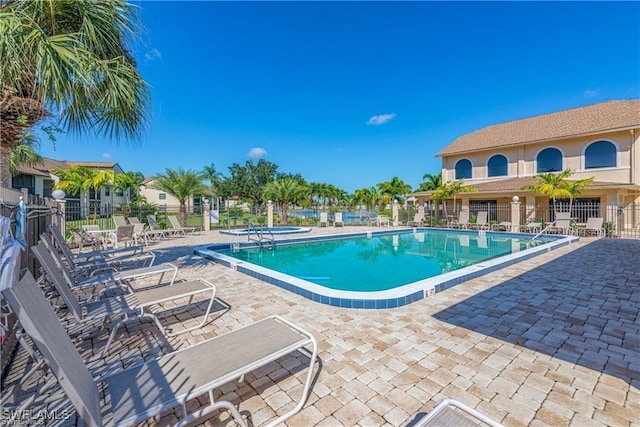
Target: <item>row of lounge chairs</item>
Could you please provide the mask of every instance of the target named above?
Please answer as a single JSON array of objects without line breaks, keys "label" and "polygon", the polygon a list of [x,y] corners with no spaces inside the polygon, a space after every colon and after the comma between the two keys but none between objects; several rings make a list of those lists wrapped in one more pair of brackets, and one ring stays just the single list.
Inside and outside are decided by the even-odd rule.
[{"label": "row of lounge chairs", "polygon": [[[43,234],[39,243],[30,249],[41,267],[43,290],[28,270],[18,281],[19,245],[12,245],[14,252],[10,258],[16,278],[2,284],[2,295],[8,302],[26,335],[21,334],[21,341],[30,355],[47,365],[53,375],[37,396],[27,399],[19,409],[27,409],[34,399],[47,396],[45,391],[57,381],[85,423],[92,426],[102,426],[105,421],[103,414],[112,414],[108,421],[113,425],[133,425],[173,407],[181,406],[183,415],[178,425],[190,424],[218,410],[228,410],[239,425],[247,425],[232,402],[215,400],[213,391],[271,362],[300,350],[309,357],[308,371],[299,402],[271,423],[276,426],[300,410],[309,395],[318,349],[314,336],[297,325],[278,316],[272,316],[245,327],[149,361],[94,379],[70,337],[79,325],[97,321],[104,325],[112,318],[117,319],[99,356],[107,353],[121,325],[130,320],[151,318],[165,336],[170,336],[200,328],[209,321],[216,294],[216,285],[204,279],[182,282],[176,280],[178,268],[171,263],[153,264],[155,258],[137,246],[116,250],[73,254],[54,225],[51,234]],[[167,311],[162,305],[169,302],[176,306],[184,299],[181,311],[188,310],[195,298],[206,302],[207,307],[199,323],[184,330],[174,331],[162,324],[158,313]],[[48,301],[55,301],[59,298],[70,314],[65,319],[71,329],[65,328]],[[208,396],[209,404],[194,411],[188,411],[187,403],[201,396]],[[105,411],[100,405],[98,384],[102,385],[110,403]],[[160,279],[150,286],[141,287],[140,280],[155,276]],[[26,336],[31,338],[32,346],[27,342]]]},{"label": "row of lounge chairs", "polygon": [[[117,320],[100,355],[107,354],[120,326],[129,320],[151,318],[163,334],[169,336],[200,328],[208,322],[216,295],[216,286],[204,279],[182,282],[176,280],[178,268],[171,263],[154,264],[155,257],[138,246],[113,250],[73,253],[54,225],[50,234],[43,234],[39,243],[31,249],[42,269],[41,285],[50,285],[51,289],[46,298],[36,280],[28,271],[7,286],[2,282],[2,295],[8,302],[33,346],[21,334],[21,341],[30,355],[47,365],[53,375],[37,396],[27,399],[19,409],[26,409],[35,399],[45,397],[49,388],[57,381],[82,420],[89,426],[100,426],[105,424],[129,426],[139,423],[174,407],[181,407],[182,416],[177,425],[191,424],[217,411],[228,410],[238,425],[245,426],[245,421],[232,402],[214,399],[214,390],[278,359],[296,352],[304,352],[309,361],[301,396],[295,405],[271,422],[270,427],[280,424],[303,408],[310,392],[315,364],[318,359],[318,345],[314,336],[299,326],[278,316],[272,316],[208,340],[94,379],[71,339],[75,326],[94,321],[105,323],[113,317]],[[446,398],[424,417],[417,416],[407,425],[416,426],[447,425],[477,425],[478,421],[497,427],[501,425],[460,402]],[[176,332],[162,325],[156,308],[165,303],[188,300],[183,310],[188,310],[194,298],[203,298],[208,305],[198,325]],[[71,315],[70,329],[65,328],[49,302],[55,294],[60,298]],[[193,411],[189,403],[201,396],[208,396],[208,404]],[[140,287],[139,279],[159,276],[156,285]],[[17,272],[18,256],[16,252],[8,258]],[[100,393],[105,395],[106,406],[100,404]],[[118,295],[106,298],[107,291]],[[163,279],[169,273],[168,282]]]}]

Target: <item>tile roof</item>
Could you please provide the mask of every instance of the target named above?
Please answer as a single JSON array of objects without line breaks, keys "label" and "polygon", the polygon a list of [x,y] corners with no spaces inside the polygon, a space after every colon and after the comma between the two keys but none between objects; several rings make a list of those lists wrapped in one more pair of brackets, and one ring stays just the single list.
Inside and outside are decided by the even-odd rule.
[{"label": "tile roof", "polygon": [[435,155],[442,156],[480,150],[569,137],[592,133],[640,127],[640,99],[610,101],[573,109],[541,115],[509,122],[492,125],[464,135],[458,138]]},{"label": "tile roof", "polygon": [[[478,193],[509,192],[522,191],[522,187],[534,184],[534,177],[517,177],[515,178],[509,178],[487,182],[477,183],[471,183],[465,180],[465,184],[472,185],[477,188]],[[597,181],[590,184],[589,189],[622,188],[626,188],[640,190],[640,186],[632,184],[625,184],[610,182]],[[425,192],[417,192],[411,194],[413,195],[429,195],[433,193],[432,191],[427,191]]]},{"label": "tile roof", "polygon": [[48,176],[50,171],[57,169],[66,169],[73,165],[79,165],[93,168],[110,169],[116,167],[117,163],[113,162],[96,162],[74,161],[58,160],[45,157],[42,157],[42,161],[38,164],[32,167],[24,165],[18,166],[18,172],[27,175],[31,175]]}]

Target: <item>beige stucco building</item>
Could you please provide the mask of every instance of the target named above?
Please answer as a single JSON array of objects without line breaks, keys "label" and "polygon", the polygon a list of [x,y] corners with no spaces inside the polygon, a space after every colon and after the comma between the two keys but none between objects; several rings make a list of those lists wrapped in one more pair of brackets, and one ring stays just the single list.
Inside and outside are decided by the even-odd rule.
[{"label": "beige stucco building", "polygon": [[[594,181],[576,202],[578,206],[587,203],[593,206],[616,206],[625,208],[632,205],[640,205],[640,99],[611,101],[489,126],[459,137],[435,155],[442,158],[442,171],[443,181],[460,180],[477,188],[478,192],[458,194],[458,201],[463,209],[478,210],[493,206],[510,204],[513,196],[518,196],[522,205],[525,219],[537,215],[536,206],[550,203],[546,197],[523,191],[523,187],[533,183],[533,177],[539,173],[560,171],[569,169],[574,172],[570,180],[594,177]],[[428,202],[432,192],[413,193],[419,203]],[[629,221],[640,222],[640,218],[628,218]]]}]

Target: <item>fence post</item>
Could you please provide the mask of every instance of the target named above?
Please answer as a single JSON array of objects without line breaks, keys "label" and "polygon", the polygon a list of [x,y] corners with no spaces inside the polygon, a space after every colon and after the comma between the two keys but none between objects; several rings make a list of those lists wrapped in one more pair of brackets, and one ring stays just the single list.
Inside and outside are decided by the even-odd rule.
[{"label": "fence post", "polygon": [[267,227],[269,228],[273,228],[273,203],[271,200],[267,200]]},{"label": "fence post", "polygon": [[209,231],[210,229],[211,222],[210,215],[210,207],[211,207],[207,199],[206,198],[204,203],[203,210],[203,230],[205,231]]},{"label": "fence post", "polygon": [[520,231],[520,202],[518,196],[513,196],[511,204],[511,231],[516,232]]},{"label": "fence post", "polygon": [[398,214],[399,210],[398,205],[398,201],[394,199],[392,207],[392,219],[393,225],[394,227],[398,226]]}]

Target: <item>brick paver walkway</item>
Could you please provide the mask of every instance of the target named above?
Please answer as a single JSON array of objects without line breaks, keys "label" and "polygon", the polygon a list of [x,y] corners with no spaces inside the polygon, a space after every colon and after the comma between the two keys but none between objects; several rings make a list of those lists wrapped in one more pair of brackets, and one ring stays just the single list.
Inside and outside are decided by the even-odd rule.
[{"label": "brick paver walkway", "polygon": [[[322,305],[192,255],[193,246],[219,241],[244,240],[210,232],[197,236],[164,241],[151,246],[161,261],[177,262],[182,280],[203,277],[218,285],[218,317],[201,330],[165,340],[152,323],[128,327],[113,346],[108,358],[89,363],[94,376],[210,338],[275,313],[284,316],[312,332],[319,341],[321,368],[304,409],[286,423],[291,426],[398,426],[408,423],[418,412],[427,412],[443,397],[455,398],[509,426],[531,425],[618,426],[640,425],[640,325],[637,317],[640,306],[640,241],[607,239],[582,241],[470,281],[410,305],[388,310],[343,309]],[[241,383],[224,386],[216,395],[236,403],[250,424],[261,426],[293,405],[304,381],[304,356],[299,355],[256,370]],[[29,365],[21,349],[15,359],[5,389],[14,384]],[[91,355],[91,346],[105,345],[106,333],[78,343],[85,359]],[[82,423],[64,398],[49,404],[48,408],[72,412],[72,418],[62,424]],[[225,412],[205,421],[205,425],[236,425]],[[41,379],[13,396],[15,401],[21,401],[45,381]],[[147,424],[167,425],[176,419],[176,415],[170,411]],[[191,314],[168,317],[166,323],[190,324]],[[316,233],[336,232],[331,228],[312,231]],[[103,402],[108,417],[108,402]]]}]

